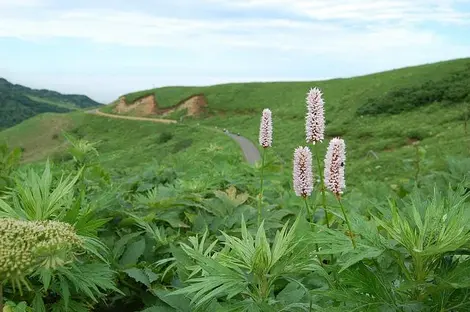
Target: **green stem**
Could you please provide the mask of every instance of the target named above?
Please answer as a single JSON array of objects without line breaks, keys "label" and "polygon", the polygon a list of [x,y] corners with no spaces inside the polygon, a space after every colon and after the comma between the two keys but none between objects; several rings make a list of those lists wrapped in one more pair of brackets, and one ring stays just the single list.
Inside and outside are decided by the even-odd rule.
[{"label": "green stem", "polygon": [[262,207],[263,190],[264,174],[265,158],[266,148],[263,148],[262,157],[261,171],[260,184],[260,192],[258,202],[258,227],[261,223]]},{"label": "green stem", "polygon": [[[309,211],[309,207],[307,199],[307,197],[303,197],[304,199],[305,207],[308,214]],[[319,260],[322,267],[324,265],[322,259],[320,255],[318,255]],[[319,248],[318,244],[315,244],[316,250],[318,252],[319,252]],[[316,224],[314,222],[314,218],[312,213],[312,224]],[[301,213],[302,215],[302,210]]]},{"label": "green stem", "polygon": [[419,179],[420,171],[420,164],[421,160],[420,157],[419,148],[417,144],[415,145],[416,155],[416,167],[415,178],[415,182],[416,186],[419,186],[418,179]]},{"label": "green stem", "polygon": [[3,289],[2,285],[3,286],[1,282],[0,283],[0,312],[3,311]]},{"label": "green stem", "polygon": [[350,223],[348,217],[346,213],[340,197],[339,195],[336,195],[336,197],[340,206],[341,209],[346,222],[348,228],[349,234],[353,247],[356,248],[356,244],[354,239],[353,234]]},{"label": "green stem", "polygon": [[[309,207],[307,199],[307,197],[305,196],[303,197],[306,211],[307,215],[309,212]],[[301,214],[303,214],[303,211],[301,211]],[[312,224],[313,222],[313,217],[312,219]]]},{"label": "green stem", "polygon": [[328,228],[330,227],[326,202],[326,191],[324,183],[324,179],[323,172],[319,155],[319,144],[317,143],[318,144],[314,144],[317,166],[317,170],[319,174],[320,178],[320,189],[322,196],[322,208],[324,209],[325,217],[326,224]]}]

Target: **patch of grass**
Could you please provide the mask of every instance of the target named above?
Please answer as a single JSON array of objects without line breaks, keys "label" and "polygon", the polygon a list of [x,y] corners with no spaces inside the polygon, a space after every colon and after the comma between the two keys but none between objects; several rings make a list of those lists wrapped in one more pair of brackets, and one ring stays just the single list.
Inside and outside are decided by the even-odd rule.
[{"label": "patch of grass", "polygon": [[0,132],[0,142],[6,142],[9,146],[16,147],[20,147],[24,149],[23,158],[23,162],[33,162],[42,160],[50,155],[63,150],[64,146],[62,136],[62,131],[67,131],[73,128],[74,124],[73,119],[73,114],[61,114],[48,113],[41,114],[24,121],[17,125]]},{"label": "patch of grass", "polygon": [[76,110],[79,108],[73,103],[64,101],[60,101],[56,99],[49,99],[31,95],[27,95],[27,97],[34,101],[52,105],[60,107],[67,108],[71,110]]},{"label": "patch of grass", "polygon": [[182,109],[176,110],[164,116],[160,116],[160,118],[172,119],[175,120],[179,121],[184,119],[188,112],[188,109],[186,108]]},{"label": "patch of grass", "polygon": [[[14,127],[0,133],[0,142],[5,141],[12,147],[21,146],[25,148],[23,162],[43,162],[49,157],[55,160],[69,160],[64,152],[67,146],[65,139],[61,134],[65,131],[80,139],[97,142],[95,146],[99,152],[102,164],[109,169],[137,171],[152,165],[155,161],[170,166],[178,166],[190,159],[192,164],[198,161],[209,163],[214,158],[221,157],[239,162],[243,162],[243,155],[237,144],[223,133],[202,127],[179,124],[162,124],[150,122],[109,118],[77,112],[72,114],[46,114],[37,116]],[[221,148],[209,153],[203,152],[212,144]],[[196,170],[202,167],[196,165]]]}]

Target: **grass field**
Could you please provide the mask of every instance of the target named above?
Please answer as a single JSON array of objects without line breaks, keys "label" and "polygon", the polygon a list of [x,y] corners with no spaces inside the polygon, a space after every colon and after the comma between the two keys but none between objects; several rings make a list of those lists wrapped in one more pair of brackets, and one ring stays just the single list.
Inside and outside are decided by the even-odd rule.
[{"label": "grass field", "polygon": [[[210,131],[195,132],[186,127],[199,124],[209,127],[226,128],[233,132],[238,132],[257,143],[261,109],[268,107],[273,111],[274,135],[274,146],[271,153],[273,158],[278,157],[289,167],[291,163],[293,148],[304,144],[304,132],[305,96],[310,87],[320,87],[325,95],[326,137],[341,136],[346,140],[348,156],[347,173],[351,185],[364,179],[395,182],[414,177],[413,164],[416,158],[416,147],[413,143],[419,140],[419,146],[427,152],[422,160],[420,174],[426,174],[443,166],[447,156],[467,156],[469,152],[469,139],[464,128],[464,119],[468,105],[464,101],[455,103],[431,103],[396,114],[359,115],[358,110],[370,99],[400,88],[418,86],[429,81],[439,81],[457,71],[465,70],[470,63],[470,59],[461,59],[352,78],[313,82],[284,82],[216,85],[207,87],[169,87],[139,92],[140,96],[153,92],[164,105],[171,106],[191,94],[204,93],[208,100],[208,113],[198,119],[184,118],[184,125],[169,126],[108,119],[76,113],[56,117],[62,122],[48,124],[46,116],[35,118],[1,133],[0,138],[6,138],[11,144],[24,146],[26,160],[39,160],[50,154],[60,152],[61,141],[56,138],[63,124],[88,140],[101,142],[99,146],[106,162],[112,163],[114,167],[138,167],[150,160],[169,157],[177,149],[172,146],[189,144],[191,140],[191,153],[211,144],[234,145],[224,137],[214,137]],[[162,145],[158,143],[158,135],[164,132],[170,132],[175,135],[171,141]],[[113,108],[109,106],[102,111],[109,111]],[[237,157],[241,152],[234,147]],[[129,97],[137,97],[136,93],[131,93]],[[69,120],[74,120],[74,125],[70,126]],[[40,139],[34,137],[41,132]],[[326,143],[321,148],[325,151]]]},{"label": "grass field", "polygon": [[469,72],[470,59],[461,59],[401,69],[359,77],[313,82],[240,83],[218,85],[206,87],[169,87],[143,91],[125,96],[130,100],[152,93],[166,106],[173,106],[180,100],[191,94],[204,93],[208,100],[208,118],[195,121],[186,120],[189,124],[198,122],[208,126],[219,126],[241,134],[255,141],[257,140],[260,114],[263,108],[269,107],[273,112],[275,151],[286,163],[291,161],[293,148],[303,143],[304,131],[302,123],[305,112],[305,96],[310,87],[320,87],[325,95],[326,137],[341,136],[346,140],[348,152],[348,163],[347,172],[353,182],[363,178],[395,181],[411,177],[409,164],[415,158],[416,149],[412,142],[420,141],[419,145],[427,151],[422,170],[423,175],[434,169],[442,168],[446,155],[467,156],[469,151],[469,139],[464,128],[464,118],[470,104],[465,101],[430,103],[396,114],[361,115],[357,112],[366,104],[369,98],[378,98],[390,91],[413,87],[419,88],[430,81],[437,82],[450,76],[457,72]]},{"label": "grass field", "polygon": [[[111,169],[124,170],[136,172],[147,166],[152,166],[155,162],[182,168],[187,168],[199,163],[194,169],[200,169],[200,163],[208,161],[216,157],[220,157],[234,163],[240,163],[243,159],[239,147],[222,132],[193,125],[172,125],[149,122],[138,122],[131,120],[114,119],[77,112],[70,114],[43,114],[32,118],[16,126],[0,132],[0,142],[5,141],[8,145],[24,149],[23,158],[24,163],[35,162],[43,163],[49,157],[55,160],[70,160],[66,152],[67,144],[62,132],[70,133],[75,137],[93,142],[100,154],[100,161],[106,167]],[[210,143],[204,138],[211,136]]]}]

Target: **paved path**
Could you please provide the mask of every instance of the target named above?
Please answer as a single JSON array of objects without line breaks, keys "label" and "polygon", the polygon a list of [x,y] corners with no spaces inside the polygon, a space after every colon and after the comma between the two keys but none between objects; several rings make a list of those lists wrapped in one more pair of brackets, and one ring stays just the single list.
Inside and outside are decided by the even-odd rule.
[{"label": "paved path", "polygon": [[258,149],[253,143],[253,142],[248,139],[244,137],[235,135],[231,133],[227,133],[227,135],[233,138],[240,146],[244,154],[245,158],[250,164],[254,164],[262,158]]},{"label": "paved path", "polygon": [[[244,154],[246,161],[251,164],[254,164],[261,159],[260,153],[257,147],[248,139],[242,136],[238,136],[229,132],[225,133],[232,138],[238,143]],[[99,109],[94,109],[84,112],[86,113],[112,118],[133,120],[142,121],[147,121],[159,123],[177,123],[177,120],[165,119],[152,118],[140,117],[126,116],[120,115],[110,114],[99,111]],[[203,127],[208,129],[210,127]],[[211,129],[209,130],[216,131]]]}]

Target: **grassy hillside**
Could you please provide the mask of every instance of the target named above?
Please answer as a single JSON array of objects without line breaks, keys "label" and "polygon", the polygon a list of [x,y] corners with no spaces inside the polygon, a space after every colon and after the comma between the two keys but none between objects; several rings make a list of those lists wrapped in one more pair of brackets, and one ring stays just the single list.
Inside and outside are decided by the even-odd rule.
[{"label": "grassy hillside", "polygon": [[11,83],[0,77],[0,129],[10,127],[38,114],[46,112],[50,112],[63,113],[75,110],[97,106],[101,104],[86,96],[73,94],[69,95],[65,95],[54,91],[46,90],[38,90]]},{"label": "grassy hillside", "polygon": [[[220,131],[190,125],[176,124],[161,124],[150,122],[140,122],[131,120],[115,119],[92,115],[81,112],[75,112],[67,114],[46,113],[31,118],[15,126],[0,132],[0,144],[4,142],[13,147],[20,147],[23,151],[22,163],[42,163],[48,157],[55,161],[71,161],[70,156],[67,152],[68,143],[63,134],[67,133],[79,139],[83,139],[93,143],[100,154],[100,161],[104,167],[118,171],[138,172],[156,163],[170,167],[178,168],[188,174],[200,170],[205,166],[214,166],[209,161],[219,159],[222,166],[231,163],[242,164],[243,157],[237,144]],[[209,144],[205,138],[211,136]]]},{"label": "grassy hillside", "polygon": [[[280,158],[286,169],[290,170],[294,148],[304,144],[305,95],[310,88],[316,86],[323,90],[325,99],[326,133],[327,139],[336,136],[342,136],[346,140],[348,157],[346,171],[351,186],[362,180],[376,180],[387,181],[391,184],[416,177],[416,173],[421,176],[443,167],[447,156],[468,156],[470,144],[465,126],[469,89],[461,87],[468,84],[470,59],[457,60],[401,69],[359,77],[313,82],[236,83],[204,87],[174,87],[143,91],[141,95],[150,92],[157,94],[157,101],[164,98],[169,107],[193,93],[204,93],[208,100],[208,114],[198,119],[185,118],[183,124],[167,125],[121,120],[104,119],[98,116],[90,116],[79,113],[61,116],[62,123],[58,123],[92,141],[100,141],[99,149],[104,155],[104,162],[115,168],[129,168],[143,166],[155,159],[169,158],[176,151],[172,144],[184,144],[192,139],[190,156],[198,155],[202,148],[215,144],[226,144],[227,138],[223,136],[214,137],[214,131],[195,131],[197,123],[210,129],[226,128],[233,132],[239,132],[257,143],[260,115],[263,108],[268,107],[273,111],[274,133],[273,149],[268,152],[270,159]],[[23,145],[27,160],[38,160],[60,151],[64,143],[59,126],[55,133],[39,130],[49,122],[41,121],[43,117],[38,117],[1,133],[0,140],[6,138],[15,145]],[[172,132],[172,141],[164,144],[157,143],[163,132]],[[39,143],[36,139],[37,133],[44,133],[43,137],[47,143]],[[237,158],[241,155],[235,145],[230,145]],[[322,152],[327,148],[325,142],[321,146]]]},{"label": "grassy hillside", "polygon": [[327,137],[342,136],[346,141],[348,149],[348,166],[347,170],[350,175],[370,176],[374,178],[394,180],[412,175],[409,165],[413,163],[417,149],[414,143],[418,142],[422,152],[426,151],[421,170],[424,174],[442,166],[447,155],[468,155],[469,149],[468,137],[465,127],[465,120],[470,99],[470,58],[406,68],[358,77],[311,82],[236,83],[202,87],[178,87],[153,89],[127,95],[131,99],[151,93],[155,93],[157,100],[165,98],[165,105],[171,106],[190,94],[203,93],[207,97],[209,117],[196,122],[206,125],[223,127],[246,136],[256,142],[258,133],[260,114],[263,108],[268,107],[273,111],[274,133],[274,151],[287,162],[291,162],[293,148],[304,143],[304,134],[305,96],[309,88],[317,86],[323,90],[325,101],[326,131]]}]

